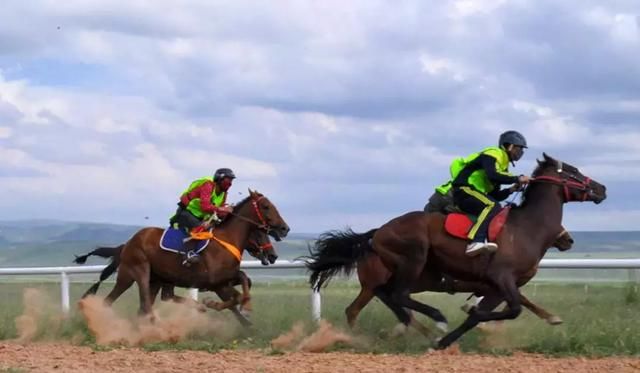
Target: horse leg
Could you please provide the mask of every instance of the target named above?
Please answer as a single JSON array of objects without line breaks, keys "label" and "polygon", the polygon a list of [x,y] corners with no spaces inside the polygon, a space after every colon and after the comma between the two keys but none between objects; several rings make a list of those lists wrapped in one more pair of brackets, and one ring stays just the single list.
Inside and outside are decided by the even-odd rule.
[{"label": "horse leg", "polygon": [[119,298],[127,289],[129,289],[134,282],[134,279],[131,275],[129,270],[121,267],[117,275],[116,283],[110,293],[105,297],[104,301],[106,305],[111,306],[113,302]]},{"label": "horse leg", "polygon": [[402,297],[400,304],[404,307],[414,310],[423,314],[429,317],[436,322],[436,327],[444,332],[448,332],[448,322],[445,316],[436,308],[423,303],[417,301],[413,299],[407,294],[403,299]]},{"label": "horse leg", "polygon": [[[479,324],[480,321],[477,316],[476,312],[472,311],[467,318],[459,327],[452,331],[441,339],[438,342],[437,349],[443,349],[449,346],[467,332]],[[491,311],[503,301],[502,297],[494,293],[494,294],[484,296],[481,302],[477,305],[477,309],[485,311]]]},{"label": "horse leg", "polygon": [[547,311],[543,308],[537,305],[532,302],[521,293],[520,294],[520,300],[523,306],[525,307],[535,314],[535,315],[544,320],[551,325],[558,325],[563,323],[563,320],[558,316],[552,314]]},{"label": "horse leg", "polygon": [[140,304],[139,315],[150,315],[152,311],[151,287],[150,282],[150,269],[148,263],[146,263],[137,271],[136,271],[134,279],[138,286],[139,290],[139,298]]},{"label": "horse leg", "polygon": [[[374,294],[392,311],[403,325],[405,330],[408,326],[412,326],[427,338],[431,338],[432,334],[433,334],[431,330],[412,317],[409,311],[405,309],[394,301],[388,290],[388,285],[378,286],[374,291]],[[394,330],[398,332],[398,326]]]},{"label": "horse leg", "polygon": [[[473,308],[470,312],[468,317],[462,325],[439,341],[438,348],[446,348],[470,329],[474,327],[480,322],[510,319],[515,319],[521,313],[522,309],[520,301],[520,293],[514,280],[511,276],[502,274],[494,282],[500,292],[499,294],[486,295],[477,307]],[[496,312],[490,312],[500,304],[503,300],[507,302],[508,309]]]},{"label": "horse leg", "polygon": [[242,287],[242,294],[240,298],[240,310],[246,313],[251,312],[252,308],[251,303],[250,304],[251,299],[250,292],[251,282],[249,278],[243,271],[238,271],[238,279]]},{"label": "horse leg", "polygon": [[348,324],[351,329],[355,326],[355,322],[358,316],[361,311],[371,300],[374,296],[374,292],[367,288],[362,287],[359,294],[349,306],[345,310],[346,315]]},{"label": "horse leg", "polygon": [[[232,287],[230,286],[226,287],[218,288],[215,292],[223,301],[231,299],[237,299],[240,295],[240,293]],[[238,307],[233,306],[229,308],[229,309],[240,323],[243,326],[247,328],[253,325],[246,315],[238,309]]]},{"label": "horse leg", "polygon": [[416,283],[424,266],[424,262],[417,259],[405,262],[397,267],[399,268],[389,282],[393,288],[391,295],[393,302],[398,305],[421,313],[435,321],[437,328],[445,332],[448,330],[448,321],[438,309],[417,301],[410,297],[411,285]]},{"label": "horse leg", "polygon": [[150,299],[152,307],[153,305],[154,304],[161,287],[161,284],[157,283],[158,282],[154,282],[150,284]]}]

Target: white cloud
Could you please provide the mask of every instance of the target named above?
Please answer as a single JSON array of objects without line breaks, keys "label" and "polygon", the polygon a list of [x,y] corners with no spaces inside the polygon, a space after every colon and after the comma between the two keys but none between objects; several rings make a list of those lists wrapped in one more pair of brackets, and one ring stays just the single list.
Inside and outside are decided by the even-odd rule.
[{"label": "white cloud", "polygon": [[[640,136],[634,119],[639,119],[637,59],[638,28],[636,3],[623,1],[612,4],[521,0],[516,2],[467,0],[429,3],[409,0],[392,6],[383,1],[265,3],[188,1],[178,7],[168,1],[131,1],[117,5],[107,0],[54,2],[7,3],[0,17],[0,57],[0,158],[4,159],[0,186],[25,202],[42,189],[57,197],[39,196],[25,214],[43,204],[56,216],[61,211],[83,220],[136,219],[142,209],[161,216],[174,207],[176,195],[195,177],[201,177],[222,166],[233,167],[238,175],[237,186],[265,189],[310,231],[353,223],[363,228],[379,224],[409,208],[420,209],[434,186],[446,179],[450,159],[495,144],[499,132],[514,128],[526,134],[536,157],[545,150],[607,181],[623,182],[637,179]],[[616,129],[609,131],[598,120],[598,113],[611,117]],[[620,214],[635,209],[611,199]],[[93,206],[88,212],[74,206],[76,200]],[[532,166],[532,156],[517,167]],[[308,213],[325,208],[332,212]]]}]

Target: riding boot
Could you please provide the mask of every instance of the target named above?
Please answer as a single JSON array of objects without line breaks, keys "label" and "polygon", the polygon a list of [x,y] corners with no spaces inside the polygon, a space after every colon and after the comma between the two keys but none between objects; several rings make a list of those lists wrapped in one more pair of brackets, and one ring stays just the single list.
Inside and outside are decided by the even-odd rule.
[{"label": "riding boot", "polygon": [[472,257],[480,254],[486,252],[490,253],[495,252],[498,248],[497,244],[485,240],[481,241],[472,242],[468,245],[466,249],[465,254]]}]

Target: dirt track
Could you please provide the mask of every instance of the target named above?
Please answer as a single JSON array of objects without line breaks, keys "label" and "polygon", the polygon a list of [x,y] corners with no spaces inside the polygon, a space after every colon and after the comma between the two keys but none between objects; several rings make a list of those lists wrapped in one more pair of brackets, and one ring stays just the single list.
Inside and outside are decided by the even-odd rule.
[{"label": "dirt track", "polygon": [[462,354],[454,350],[428,353],[420,356],[392,355],[376,355],[341,353],[288,353],[284,355],[272,355],[257,351],[225,351],[217,353],[197,352],[174,352],[170,351],[148,352],[133,348],[119,349],[103,352],[94,352],[89,348],[60,343],[34,343],[24,345],[0,342],[0,370],[7,371],[12,367],[14,371],[37,372],[101,372],[112,371],[137,373],[154,372],[218,371],[227,373],[236,372],[355,372],[475,372],[545,372],[640,372],[640,358],[615,358],[597,359],[575,358],[548,358],[536,355],[522,354],[506,357]]}]

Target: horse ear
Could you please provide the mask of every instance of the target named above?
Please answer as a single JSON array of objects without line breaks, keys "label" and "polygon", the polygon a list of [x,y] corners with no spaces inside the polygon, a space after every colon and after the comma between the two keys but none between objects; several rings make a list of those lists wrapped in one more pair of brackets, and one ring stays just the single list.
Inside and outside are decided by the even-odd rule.
[{"label": "horse ear", "polygon": [[558,161],[544,152],[543,151],[543,156],[546,162],[550,163],[548,164],[557,165],[558,163]]},{"label": "horse ear", "polygon": [[252,196],[254,195],[254,193],[249,187],[248,189],[249,195]]}]

